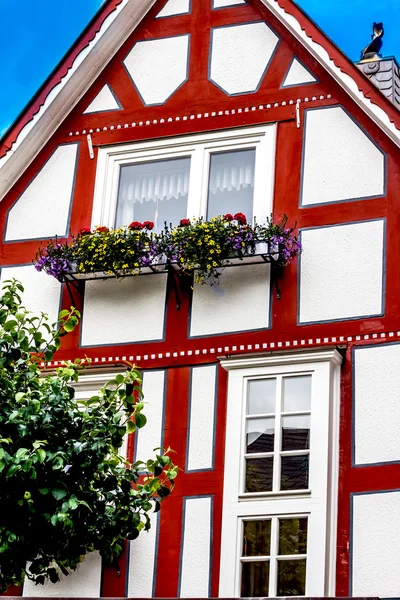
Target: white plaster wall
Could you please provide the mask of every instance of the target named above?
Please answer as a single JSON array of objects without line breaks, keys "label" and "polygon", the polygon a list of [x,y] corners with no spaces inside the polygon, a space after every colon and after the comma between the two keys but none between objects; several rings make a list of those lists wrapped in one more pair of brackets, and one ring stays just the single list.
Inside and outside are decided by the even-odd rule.
[{"label": "white plaster wall", "polygon": [[23,596],[36,597],[43,597],[70,598],[80,597],[95,598],[100,596],[101,580],[101,556],[97,553],[90,553],[80,565],[68,576],[60,575],[60,581],[55,584],[49,582],[43,585],[36,585],[26,578],[23,588]]},{"label": "white plaster wall", "polygon": [[221,27],[212,29],[212,37],[210,79],[223,89],[228,94],[238,94],[252,92],[256,90],[267,66],[278,43],[278,36],[263,22]]},{"label": "white plaster wall", "polygon": [[145,371],[143,375],[143,381],[142,388],[144,396],[145,409],[143,411],[147,418],[147,423],[145,427],[137,431],[136,436],[136,460],[142,460],[146,461],[154,456],[154,448],[160,447],[162,443],[164,403],[165,370],[160,371]]},{"label": "white plaster wall", "polygon": [[216,391],[216,372],[217,367],[214,364],[209,366],[197,367],[192,368],[190,412],[189,419],[189,431],[187,469],[189,471],[194,470],[209,469],[213,467],[214,447],[215,413]]},{"label": "white plaster wall", "polygon": [[158,14],[156,18],[165,17],[182,14],[188,13],[189,11],[190,4],[189,0],[168,0],[168,1]]},{"label": "white plaster wall", "polygon": [[305,84],[317,81],[310,71],[295,58],[292,62],[287,74],[281,87],[286,87],[291,86]]},{"label": "white plaster wall", "polygon": [[85,283],[84,305],[82,319],[82,346],[115,344],[162,339],[163,335],[167,277],[163,274],[138,277],[130,277],[123,280],[114,279],[91,281]]},{"label": "white plaster wall", "polygon": [[209,497],[202,497],[198,498],[185,498],[184,530],[182,544],[181,577],[180,584],[179,597],[188,598],[209,598],[210,568],[211,512],[211,505],[212,499]]},{"label": "white plaster wall", "polygon": [[59,145],[54,152],[9,211],[5,235],[6,241],[52,237],[57,235],[65,236],[67,232],[71,199],[74,185],[76,161],[78,149],[78,143]]},{"label": "white plaster wall", "polygon": [[359,128],[349,115],[340,107],[332,107],[305,111],[306,118],[302,192],[302,205],[308,205],[352,199],[375,196],[384,194],[384,182],[385,174],[383,153],[379,150],[363,130]]},{"label": "white plaster wall", "polygon": [[163,104],[186,79],[188,64],[189,36],[185,35],[137,42],[124,60],[124,64],[138,89],[146,105]]},{"label": "white plaster wall", "polygon": [[400,357],[400,345],[395,344],[380,346],[355,349],[354,382],[355,438],[355,464],[363,464],[400,461]]},{"label": "white plaster wall", "polygon": [[384,228],[384,220],[377,220],[352,224],[302,230],[301,237],[303,252],[300,258],[300,323],[335,320],[376,315],[382,314]]},{"label": "white plaster wall", "polygon": [[352,596],[364,596],[386,598],[398,598],[400,594],[399,566],[400,562],[400,522],[399,518],[400,510],[400,492],[390,492],[359,495],[353,496],[352,551]]},{"label": "white plaster wall", "polygon": [[83,114],[106,111],[115,110],[121,109],[113,94],[107,83],[100,91],[86,109]]},{"label": "white plaster wall", "polygon": [[270,266],[261,264],[226,268],[219,279],[220,283],[212,286],[208,285],[194,285],[191,313],[190,336],[199,336],[255,329],[266,328],[270,325]]},{"label": "white plaster wall", "polygon": [[213,8],[221,8],[223,7],[237,5],[246,3],[245,0],[213,0]]},{"label": "white plaster wall", "polygon": [[151,523],[151,527],[148,532],[142,531],[137,539],[130,542],[129,547],[129,553],[128,588],[127,593],[128,597],[137,598],[149,598],[153,597],[153,586],[156,548],[158,520],[160,513],[150,514]]},{"label": "white plaster wall", "polygon": [[0,284],[2,286],[5,280],[17,279],[24,287],[24,292],[22,295],[22,301],[26,309],[38,315],[42,312],[49,316],[49,322],[52,324],[57,321],[60,308],[61,294],[61,285],[58,281],[42,272],[37,272],[33,265],[21,265],[23,266],[1,267]]}]

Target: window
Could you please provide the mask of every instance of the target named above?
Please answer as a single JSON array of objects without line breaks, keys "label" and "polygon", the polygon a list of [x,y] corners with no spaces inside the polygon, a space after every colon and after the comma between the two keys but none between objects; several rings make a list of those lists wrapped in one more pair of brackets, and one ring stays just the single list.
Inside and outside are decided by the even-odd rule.
[{"label": "window", "polygon": [[92,223],[115,227],[129,224],[132,220],[142,221],[149,220],[154,222],[156,231],[162,230],[165,222],[176,226],[182,218],[204,217],[209,218],[220,214],[242,212],[251,220],[255,217],[261,223],[271,214],[272,206],[276,126],[271,124],[266,126],[240,129],[236,130],[137,143],[99,150]]},{"label": "window", "polygon": [[335,509],[337,477],[339,384],[341,357],[337,350],[322,350],[317,352],[286,354],[264,357],[223,360],[221,365],[229,371],[223,521],[221,554],[220,597],[326,596],[334,594],[334,575],[336,514]]}]

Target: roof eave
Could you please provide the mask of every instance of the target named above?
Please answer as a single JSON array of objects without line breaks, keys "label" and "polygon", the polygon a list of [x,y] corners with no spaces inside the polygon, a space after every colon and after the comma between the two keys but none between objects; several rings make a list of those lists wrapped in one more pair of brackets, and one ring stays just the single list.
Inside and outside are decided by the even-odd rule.
[{"label": "roof eave", "polygon": [[95,79],[126,40],[157,0],[123,0],[106,18],[98,31],[90,42],[84,46],[76,57],[72,66],[49,93],[39,108],[18,134],[7,153],[0,160],[1,177],[0,182],[0,200],[4,197],[20,175],[29,165],[90,87]]},{"label": "roof eave", "polygon": [[[329,73],[332,77],[360,107],[385,133],[396,145],[400,147],[400,130],[396,125],[400,126],[400,113],[397,109],[357,68],[327,37],[298,6],[294,4],[292,0],[260,0],[274,15]],[[324,40],[324,47],[317,41],[320,37]],[[346,67],[346,73],[341,67],[344,63]]]}]

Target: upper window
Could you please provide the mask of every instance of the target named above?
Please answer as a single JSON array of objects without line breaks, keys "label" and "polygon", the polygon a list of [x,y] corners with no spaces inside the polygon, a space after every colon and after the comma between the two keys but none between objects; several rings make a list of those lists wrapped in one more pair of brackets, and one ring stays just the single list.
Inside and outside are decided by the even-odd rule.
[{"label": "upper window", "polygon": [[221,567],[220,597],[334,596],[333,574],[328,567],[334,559],[336,482],[337,478],[337,427],[340,354],[334,350],[299,354],[227,360],[221,363],[229,372]]},{"label": "upper window", "polygon": [[161,231],[165,223],[175,225],[183,218],[203,217],[208,219],[221,214],[243,212],[250,222],[255,218],[260,222],[270,215],[272,207],[274,165],[274,155],[276,127],[272,124],[264,127],[257,127],[164,140],[137,143],[124,146],[102,148],[99,152],[92,225],[105,225],[112,227],[127,225],[133,221],[154,221],[156,231]]}]

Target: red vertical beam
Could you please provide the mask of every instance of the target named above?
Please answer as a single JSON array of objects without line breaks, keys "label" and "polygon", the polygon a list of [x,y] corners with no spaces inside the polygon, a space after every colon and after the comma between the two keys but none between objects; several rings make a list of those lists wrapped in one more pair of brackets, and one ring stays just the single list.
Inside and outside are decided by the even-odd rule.
[{"label": "red vertical beam", "polygon": [[[185,477],[184,472],[180,472],[178,476],[176,486],[171,496],[162,505],[160,513],[160,524],[158,546],[158,555],[156,559],[156,578],[155,597],[178,597],[178,586],[182,529],[182,514],[183,504],[182,499],[185,494],[194,493],[193,491],[185,488]],[[170,446],[175,452],[172,456],[173,461],[184,471],[186,466],[186,441],[188,414],[188,404],[190,369],[186,367],[169,369],[167,376],[166,403],[166,414],[164,434],[164,444],[166,448]]]},{"label": "red vertical beam", "polygon": [[[279,221],[285,213],[289,216],[288,227],[294,226],[298,220],[299,216],[300,173],[301,169],[302,145],[302,139],[303,127],[297,128],[296,121],[288,121],[277,124],[277,135],[275,169],[275,186],[273,212],[273,217],[275,222]],[[298,258],[285,268],[284,277],[278,280],[282,298],[278,299],[274,289],[273,291],[272,310],[272,326],[279,340],[283,333],[296,328],[297,322],[297,294]]]}]

